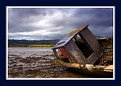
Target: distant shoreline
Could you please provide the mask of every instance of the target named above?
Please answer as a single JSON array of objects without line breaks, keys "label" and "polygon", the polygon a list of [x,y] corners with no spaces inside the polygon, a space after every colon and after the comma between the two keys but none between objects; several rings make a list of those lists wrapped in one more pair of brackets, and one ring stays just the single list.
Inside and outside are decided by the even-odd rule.
[{"label": "distant shoreline", "polygon": [[8,40],[8,47],[41,47],[39,48],[48,47],[46,48],[50,47],[49,48],[54,46],[58,41],[59,40]]},{"label": "distant shoreline", "polygon": [[39,45],[34,44],[32,45],[12,45],[7,47],[31,47],[29,48],[33,47],[37,48],[35,47],[40,48],[51,48],[55,45],[49,44],[37,44]]}]

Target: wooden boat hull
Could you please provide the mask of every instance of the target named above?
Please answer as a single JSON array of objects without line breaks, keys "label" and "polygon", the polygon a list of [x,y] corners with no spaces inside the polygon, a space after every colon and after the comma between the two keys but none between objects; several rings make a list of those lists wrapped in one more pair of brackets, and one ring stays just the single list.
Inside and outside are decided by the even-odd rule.
[{"label": "wooden boat hull", "polygon": [[96,65],[95,66],[92,64],[86,64],[84,65],[76,63],[67,63],[62,61],[58,59],[56,59],[57,62],[70,69],[74,71],[77,71],[83,74],[94,76],[107,77],[113,77],[113,65],[106,66]]}]

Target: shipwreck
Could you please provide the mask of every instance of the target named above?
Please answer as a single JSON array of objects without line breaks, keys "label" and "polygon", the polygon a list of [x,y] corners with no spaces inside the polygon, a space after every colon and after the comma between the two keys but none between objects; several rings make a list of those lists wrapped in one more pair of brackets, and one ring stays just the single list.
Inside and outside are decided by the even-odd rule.
[{"label": "shipwreck", "polygon": [[113,45],[112,38],[96,38],[89,29],[88,26],[83,26],[85,27],[82,27],[73,31],[68,34],[53,47],[52,49],[54,53],[56,61],[66,67],[71,68],[79,69],[81,71],[90,73],[99,74],[109,74],[113,75]]}]

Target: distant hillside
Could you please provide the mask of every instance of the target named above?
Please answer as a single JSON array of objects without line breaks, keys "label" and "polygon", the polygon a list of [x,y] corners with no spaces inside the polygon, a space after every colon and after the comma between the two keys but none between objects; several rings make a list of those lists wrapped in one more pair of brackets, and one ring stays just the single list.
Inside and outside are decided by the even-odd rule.
[{"label": "distant hillside", "polygon": [[60,40],[17,40],[9,39],[8,42],[8,46],[11,47],[28,47],[30,45],[54,45]]}]

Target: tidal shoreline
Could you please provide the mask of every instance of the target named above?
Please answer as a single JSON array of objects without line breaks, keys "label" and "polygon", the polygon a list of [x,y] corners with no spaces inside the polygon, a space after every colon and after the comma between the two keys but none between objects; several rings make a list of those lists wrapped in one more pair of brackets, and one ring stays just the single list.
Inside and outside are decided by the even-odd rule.
[{"label": "tidal shoreline", "polygon": [[53,53],[50,48],[27,48],[17,47],[19,48],[15,47],[9,47],[8,52],[8,78],[81,78],[82,76],[78,74],[71,72],[66,68],[63,66],[57,63],[54,59]]}]

